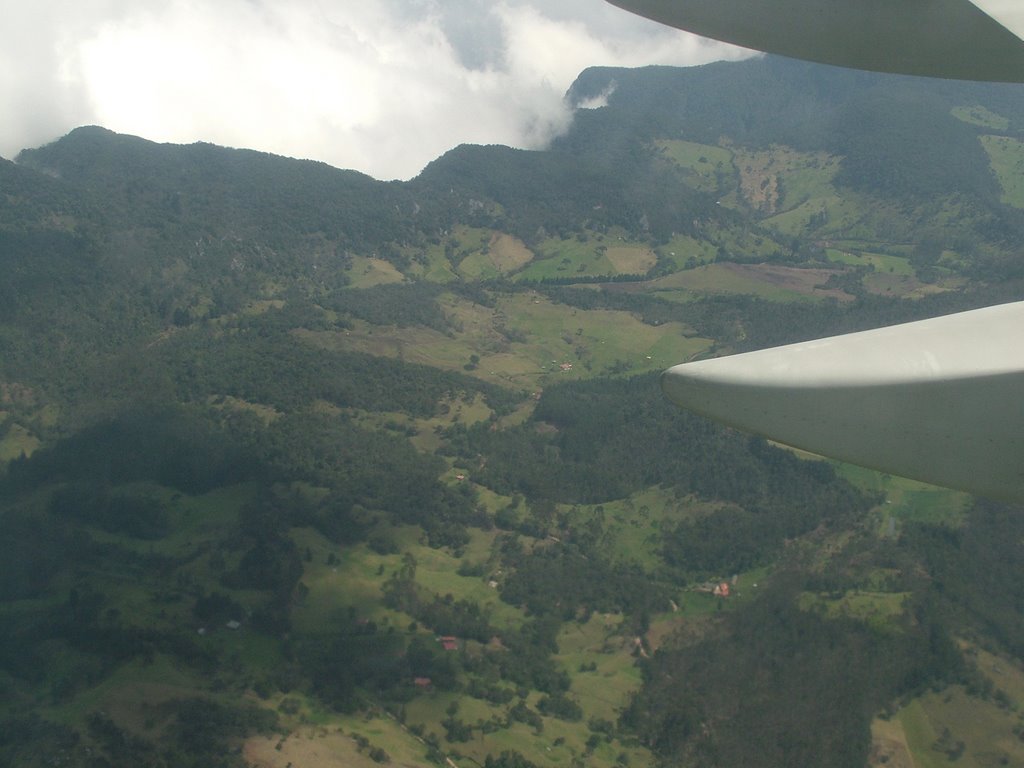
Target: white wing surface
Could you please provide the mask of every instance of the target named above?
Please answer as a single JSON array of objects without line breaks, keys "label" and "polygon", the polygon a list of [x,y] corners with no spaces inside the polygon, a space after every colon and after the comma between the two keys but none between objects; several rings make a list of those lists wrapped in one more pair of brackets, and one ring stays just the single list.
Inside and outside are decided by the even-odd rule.
[{"label": "white wing surface", "polygon": [[868,70],[955,79],[1024,82],[1024,44],[1019,35],[1024,28],[1024,4],[1018,0],[898,0],[608,0],[613,4],[660,22],[704,36],[753,49],[830,64]]},{"label": "white wing surface", "polygon": [[1024,499],[1024,303],[1013,303],[934,319],[676,366],[663,373],[662,388],[673,403],[738,428],[756,433],[785,444],[887,472],[1007,500]]}]

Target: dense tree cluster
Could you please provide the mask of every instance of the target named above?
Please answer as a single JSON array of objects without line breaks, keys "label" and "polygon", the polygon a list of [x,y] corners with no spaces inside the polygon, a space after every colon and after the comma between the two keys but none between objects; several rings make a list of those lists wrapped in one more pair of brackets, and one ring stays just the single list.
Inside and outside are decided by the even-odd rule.
[{"label": "dense tree cluster", "polygon": [[703,766],[737,765],[752,766],[864,766],[868,757],[870,719],[896,696],[920,691],[924,685],[957,679],[962,667],[953,641],[924,614],[893,632],[883,634],[856,620],[822,618],[797,606],[798,578],[780,578],[747,610],[729,615],[711,636],[680,648],[659,652],[644,667],[646,686],[623,716],[623,723],[638,732],[669,764]]}]

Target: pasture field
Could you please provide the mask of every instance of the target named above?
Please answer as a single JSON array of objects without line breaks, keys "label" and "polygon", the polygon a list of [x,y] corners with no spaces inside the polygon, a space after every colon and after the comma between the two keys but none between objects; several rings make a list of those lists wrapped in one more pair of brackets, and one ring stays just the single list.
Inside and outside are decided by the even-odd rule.
[{"label": "pasture field", "polygon": [[490,257],[490,243],[495,235],[491,230],[458,225],[444,241],[445,252],[455,271],[464,278],[475,279],[484,279],[496,277],[499,273]]},{"label": "pasture field", "polygon": [[720,192],[735,184],[735,169],[731,152],[726,148],[680,140],[657,140],[653,143],[662,155],[687,172],[687,183],[697,190],[708,192]]},{"label": "pasture field", "polygon": [[834,189],[832,182],[840,167],[840,160],[823,152],[806,153],[780,146],[774,146],[767,150],[734,149],[734,163],[739,173],[740,191],[744,205],[766,217],[763,223],[788,235],[802,234],[822,228],[826,224],[846,226],[856,214],[853,208]]},{"label": "pasture field", "polygon": [[657,248],[658,254],[663,258],[670,259],[675,265],[677,270],[689,268],[689,264],[699,265],[712,263],[716,259],[717,247],[707,240],[700,240],[684,235],[676,235],[666,244]]},{"label": "pasture field", "polygon": [[457,570],[461,562],[466,561],[475,563],[486,561],[490,554],[490,547],[500,532],[496,530],[488,532],[471,529],[473,541],[462,558],[455,557],[443,550],[432,549],[425,546],[412,547],[408,551],[416,558],[417,566],[416,578],[418,583],[432,592],[443,596],[451,594],[455,600],[468,600],[477,603],[490,614],[490,621],[498,630],[519,628],[526,618],[520,609],[501,601],[497,589],[488,586],[490,572],[481,577],[458,575]]},{"label": "pasture field", "polygon": [[913,276],[909,276],[886,273],[875,272],[866,274],[861,281],[867,291],[880,295],[910,299],[916,299],[950,290],[954,290],[963,282],[958,278],[952,278],[942,279],[933,283],[924,283]]},{"label": "pasture field", "polygon": [[[572,722],[541,715],[538,728],[510,718],[510,710],[520,702],[535,712],[542,695],[534,691],[508,704],[498,704],[450,693],[434,692],[419,696],[407,704],[404,711],[406,725],[412,730],[436,737],[455,765],[472,764],[482,765],[488,754],[496,755],[504,751],[519,751],[528,759],[543,766],[571,766],[575,760],[585,759],[585,765],[614,766],[623,752],[631,765],[648,766],[653,764],[652,755],[641,747],[627,747],[608,735],[595,740],[596,744],[588,747],[587,741],[592,735],[587,722],[594,718],[613,720],[615,705],[609,706],[610,699],[602,694],[598,699],[576,693],[574,689],[569,693],[580,705],[584,715],[580,721]],[[466,742],[451,742],[446,738],[443,721],[447,720],[453,708],[455,717],[473,729],[472,737]],[[595,677],[607,680],[600,672]],[[634,660],[627,656],[630,666]]]},{"label": "pasture field", "polygon": [[771,215],[784,210],[791,209],[809,200],[823,198],[833,192],[831,182],[839,168],[839,161],[823,152],[803,153],[781,146],[773,146],[767,150],[733,148],[733,161],[739,173],[741,195],[749,207],[764,214]]},{"label": "pasture field", "polygon": [[847,235],[862,229],[865,236],[874,235],[873,231],[863,223],[865,216],[865,211],[855,197],[847,193],[840,195],[834,190],[819,197],[810,198],[788,209],[762,220],[762,225],[788,236],[798,236],[813,232],[820,236],[839,234]]},{"label": "pasture field", "polygon": [[248,401],[228,395],[215,395],[207,398],[207,403],[220,410],[227,410],[242,413],[248,413],[256,416],[266,426],[283,415],[272,406]]},{"label": "pasture field", "polygon": [[[303,582],[309,590],[293,613],[293,623],[297,633],[319,633],[327,630],[331,622],[340,612],[353,608],[363,617],[379,621],[389,621],[396,626],[406,626],[413,618],[383,607],[381,588],[390,576],[401,568],[406,552],[416,559],[416,582],[429,592],[443,596],[450,594],[456,600],[471,600],[490,613],[490,620],[498,629],[519,627],[524,620],[522,611],[500,600],[497,590],[488,586],[489,573],[482,577],[463,577],[456,572],[462,562],[487,562],[492,544],[499,532],[470,529],[472,540],[460,558],[443,549],[434,549],[420,543],[419,529],[409,526],[389,531],[401,554],[379,555],[364,545],[345,548],[333,544],[311,529],[299,530],[292,536],[301,551],[309,550],[313,558],[304,565]],[[328,558],[332,553],[335,559],[329,563]]]},{"label": "pasture field", "polygon": [[895,520],[895,528],[906,522],[919,522],[940,523],[956,527],[960,525],[971,502],[971,496],[963,492],[950,490],[918,481],[882,473],[850,464],[833,462],[838,473],[854,485],[867,491],[880,492],[886,496],[882,509],[882,521],[883,531],[889,528],[888,518]]},{"label": "pasture field", "polygon": [[657,264],[657,254],[646,246],[634,245],[613,245],[605,252],[605,256],[612,265],[615,274],[645,274]]},{"label": "pasture field", "polygon": [[[320,726],[302,725],[284,735],[257,735],[245,740],[242,752],[247,764],[259,768],[287,768],[292,765],[306,768],[378,768],[381,763],[370,757],[370,751],[375,748],[383,749],[390,758],[388,764],[403,768],[424,765],[426,761],[426,747],[420,740],[388,716],[376,715],[365,718],[335,716]],[[370,744],[361,750],[356,737],[365,738]]]},{"label": "pasture field", "polygon": [[[499,298],[495,308],[485,307],[455,296],[442,297],[442,306],[455,328],[450,336],[431,329],[382,327],[356,322],[346,331],[297,331],[296,336],[304,341],[328,349],[357,350],[458,371],[517,389],[534,389],[556,379],[583,378],[615,372],[634,374],[659,369],[691,358],[710,346],[710,340],[693,336],[693,330],[676,322],[655,326],[646,325],[629,312],[608,310],[583,310],[553,303],[532,291]],[[480,357],[475,369],[467,371],[465,367],[472,354]]]},{"label": "pasture field", "polygon": [[[878,720],[871,725],[876,755],[869,768],[885,765],[891,768],[950,768],[957,765],[972,768],[988,768],[992,766],[1024,765],[1024,743],[1019,736],[1021,724],[1019,711],[1024,699],[1024,671],[1016,660],[992,653],[962,640],[961,647],[980,673],[1005,697],[1004,707],[994,700],[969,695],[963,686],[953,686],[937,692],[931,691],[909,702],[890,721]],[[883,754],[899,760],[880,761]]]},{"label": "pasture field", "polygon": [[347,413],[357,425],[372,430],[383,430],[409,438],[413,445],[422,452],[432,453],[443,444],[443,440],[434,430],[438,428],[445,428],[459,422],[469,425],[488,420],[493,412],[487,405],[482,395],[477,394],[471,400],[462,396],[443,399],[440,403],[440,414],[431,418],[416,418],[401,412],[373,412],[350,408],[343,411],[329,403],[318,404],[321,409],[336,413]]},{"label": "pasture field", "polygon": [[961,642],[961,646],[968,658],[972,659],[979,671],[992,682],[994,686],[1008,697],[1012,707],[1018,710],[1024,703],[1024,667],[1021,662],[1006,656],[996,654],[966,642]]},{"label": "pasture field", "polygon": [[1024,208],[1024,143],[1019,139],[1010,137],[986,135],[981,137],[982,144],[989,157],[991,165],[1002,190],[1002,202],[1017,208]]},{"label": "pasture field", "polygon": [[516,281],[540,281],[544,279],[610,277],[624,274],[631,275],[643,275],[656,264],[657,256],[647,245],[631,243],[612,235],[605,236],[589,233],[566,239],[551,238],[538,245],[536,259],[514,276]]},{"label": "pasture field", "polygon": [[455,272],[447,255],[444,243],[436,243],[428,246],[425,250],[421,250],[409,248],[405,249],[405,254],[409,256],[412,261],[408,272],[411,277],[424,279],[430,282],[443,284],[458,281],[460,276]]},{"label": "pasture field", "polygon": [[774,236],[771,230],[751,227],[726,227],[710,225],[701,230],[701,237],[714,247],[717,261],[741,260],[747,262],[767,260],[785,249]]},{"label": "pasture field", "polygon": [[951,114],[959,120],[970,124],[1002,131],[1007,129],[1010,123],[1009,119],[992,111],[980,105],[973,105],[969,106],[959,106],[952,109]]},{"label": "pasture field", "polygon": [[381,259],[362,256],[351,256],[352,262],[347,273],[351,281],[348,287],[354,289],[367,288],[382,284],[404,282],[406,277],[390,263]]},{"label": "pasture field", "polygon": [[729,575],[721,574],[708,581],[708,584],[724,580],[730,583],[731,594],[728,598],[717,597],[709,591],[693,587],[684,590],[680,595],[678,606],[684,618],[692,618],[709,615],[724,610],[733,610],[753,600],[761,587],[770,576],[771,571],[769,567],[759,567],[742,573]]},{"label": "pasture field", "polygon": [[871,726],[872,746],[869,758],[868,768],[916,768],[908,746],[905,732],[899,720],[890,719],[886,720],[879,718],[874,721]]},{"label": "pasture field", "polygon": [[[710,346],[710,340],[694,336],[691,328],[675,322],[654,326],[645,324],[630,313],[610,310],[582,310],[554,304],[538,295],[517,294],[499,302],[499,310],[504,313],[506,324],[525,333],[527,342],[513,345],[516,354],[527,358],[551,377],[587,378],[592,375],[601,375],[617,369],[633,374],[662,369],[683,360],[689,359]],[[561,370],[562,363],[572,364],[572,370]],[[483,359],[480,368],[486,367]]]},{"label": "pasture field", "polygon": [[[219,591],[237,602],[245,612],[261,604],[261,594],[250,590],[226,588],[220,582],[221,573],[237,566],[242,552],[218,552],[219,563],[215,563],[214,552],[223,538],[224,532],[236,525],[239,509],[254,496],[255,488],[251,485],[223,487],[202,496],[188,496],[152,483],[119,484],[118,491],[156,498],[166,507],[172,526],[172,533],[158,540],[144,540],[91,528],[89,534],[98,545],[107,545],[136,553],[141,559],[151,554],[181,560],[184,564],[179,567],[180,576],[203,591]],[[113,609],[131,625],[169,631],[195,632],[201,625],[191,612],[192,602],[183,598],[174,585],[164,584],[160,571],[140,566],[132,568],[116,565],[108,568],[92,567],[88,575],[91,582],[101,588]],[[222,629],[219,624],[209,627],[211,633],[200,642],[241,652],[255,644],[261,646],[258,656],[270,651],[262,642]]]},{"label": "pasture field", "polygon": [[692,497],[677,498],[674,491],[656,486],[644,490],[625,499],[606,502],[602,504],[573,506],[568,515],[572,528],[583,528],[592,522],[600,523],[603,530],[603,553],[618,561],[635,563],[646,569],[654,569],[661,565],[660,548],[662,527],[709,514],[718,508],[718,504],[701,501]]},{"label": "pasture field", "polygon": [[645,284],[660,297],[670,300],[689,300],[687,296],[679,296],[679,291],[710,294],[745,294],[783,303],[815,301],[830,297],[842,300],[850,299],[843,291],[821,288],[834,271],[821,269],[803,269],[766,264],[754,265],[727,263],[715,263],[676,273]]},{"label": "pasture field", "polygon": [[8,428],[7,432],[0,441],[0,463],[4,463],[23,456],[30,456],[41,444],[40,440],[27,429],[20,425],[15,423]]},{"label": "pasture field", "polygon": [[915,274],[914,270],[908,259],[902,257],[866,251],[853,251],[836,248],[826,248],[826,256],[829,261],[857,267],[870,267],[876,272],[909,277]]},{"label": "pasture field", "polygon": [[1024,743],[1013,733],[1019,726],[1019,718],[1016,712],[998,707],[996,703],[968,695],[962,686],[953,686],[940,692],[930,692],[914,700],[898,712],[897,717],[903,728],[917,768],[945,768],[958,765],[963,768],[986,768],[998,766],[1024,765]]},{"label": "pasture field", "polygon": [[[388,620],[404,626],[410,619],[383,607],[381,586],[388,576],[401,567],[401,554],[379,555],[371,551],[364,545],[357,547],[343,547],[328,540],[315,530],[305,528],[293,530],[291,537],[301,552],[309,551],[310,559],[304,564],[302,581],[308,590],[292,612],[293,631],[297,634],[319,634],[330,631],[344,614],[352,608],[360,617],[382,622]],[[415,532],[399,530],[391,533],[396,540],[419,534]]]},{"label": "pasture field", "polygon": [[139,733],[147,731],[147,720],[159,711],[160,705],[173,700],[194,696],[196,691],[203,688],[203,681],[191,671],[169,657],[157,653],[148,664],[141,659],[134,659],[120,666],[98,684],[84,690],[66,703],[48,706],[40,712],[57,722],[80,727],[88,714],[99,710],[109,713],[116,721]]},{"label": "pasture field", "polygon": [[[592,717],[583,701],[579,702],[584,711],[582,722],[570,722],[541,715],[541,729],[509,719],[509,710],[516,704],[496,705],[466,697],[457,700],[458,708],[455,717],[474,728],[472,739],[462,743],[450,743],[444,736],[445,730],[441,724],[448,716],[448,708],[457,701],[455,695],[435,693],[415,698],[406,706],[406,724],[411,728],[422,729],[424,733],[439,735],[442,747],[456,766],[483,764],[488,754],[497,755],[504,751],[515,751],[539,765],[570,768],[576,760],[582,759],[585,765],[606,768],[622,764],[619,756],[625,754],[628,766],[654,766],[653,756],[641,747],[627,747],[615,739],[601,738],[591,751],[586,742],[592,735],[586,721]],[[534,692],[521,701],[535,711],[540,695]],[[480,728],[486,725],[487,733]]]},{"label": "pasture field", "polygon": [[520,240],[511,235],[495,231],[492,235],[490,242],[490,247],[493,263],[503,274],[514,271],[524,266],[534,258],[533,252]]},{"label": "pasture field", "polygon": [[571,691],[589,716],[616,722],[621,712],[629,703],[631,695],[640,688],[642,680],[635,656],[636,638],[621,634],[621,616],[609,614],[593,614],[585,624],[570,621],[564,625],[558,637],[559,652],[556,657],[572,679]]},{"label": "pasture field", "polygon": [[893,630],[893,620],[903,614],[906,602],[911,593],[903,592],[878,592],[857,589],[848,591],[839,598],[830,598],[820,594],[804,593],[799,600],[800,607],[805,610],[819,611],[829,618],[853,618],[864,622],[879,631]]},{"label": "pasture field", "polygon": [[487,234],[487,242],[480,250],[472,252],[462,259],[458,266],[458,273],[468,280],[490,279],[511,273],[523,268],[534,259],[534,254],[518,239],[508,234],[493,232]]},{"label": "pasture field", "polygon": [[[788,236],[805,236],[811,232],[824,236],[835,235],[847,237],[865,227],[866,208],[858,196],[847,191],[839,194],[832,183],[841,166],[841,160],[822,152],[803,153],[784,147],[774,147],[766,151],[746,151],[736,159],[741,172],[748,205],[766,217],[761,222],[764,226]],[[870,229],[862,234],[870,239],[875,235]]]}]

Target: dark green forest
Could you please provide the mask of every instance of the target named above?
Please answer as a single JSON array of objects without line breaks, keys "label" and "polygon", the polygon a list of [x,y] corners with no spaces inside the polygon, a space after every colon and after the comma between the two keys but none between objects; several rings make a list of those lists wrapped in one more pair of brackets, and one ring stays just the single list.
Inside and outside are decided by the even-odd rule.
[{"label": "dark green forest", "polygon": [[574,105],[607,92],[607,107],[577,110],[571,130],[542,152],[465,145],[446,153],[410,182],[384,182],[321,164],[208,145],[168,146],[88,126],[0,165],[0,623],[0,764],[24,766],[279,766],[302,763],[302,738],[333,745],[335,763],[515,766],[880,766],[890,760],[877,733],[894,728],[921,765],[1012,765],[1024,759],[1019,708],[1024,705],[1020,510],[802,455],[672,408],[661,395],[657,372],[675,363],[1022,299],[1024,213],[1005,174],[1024,160],[1024,93],[1018,88],[886,77],[768,58],[693,68],[587,69],[565,97]]}]

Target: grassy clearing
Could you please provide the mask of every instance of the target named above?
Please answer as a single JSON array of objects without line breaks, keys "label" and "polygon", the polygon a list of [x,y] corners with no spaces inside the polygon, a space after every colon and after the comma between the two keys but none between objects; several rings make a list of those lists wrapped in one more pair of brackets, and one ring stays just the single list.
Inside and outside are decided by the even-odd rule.
[{"label": "grassy clearing", "polygon": [[[406,707],[406,721],[410,728],[422,728],[425,734],[434,733],[441,737],[441,744],[457,765],[472,764],[482,765],[488,754],[497,755],[504,751],[515,751],[541,766],[571,766],[575,760],[582,759],[586,765],[601,768],[615,766],[623,753],[630,766],[651,766],[654,762],[649,752],[639,747],[626,747],[616,740],[602,739],[591,752],[585,745],[591,734],[586,722],[591,716],[585,702],[579,701],[585,713],[582,722],[568,722],[544,716],[539,730],[520,722],[510,722],[508,712],[514,704],[496,705],[468,698],[457,699],[455,695],[435,693],[412,700]],[[453,702],[458,702],[457,718],[474,727],[473,737],[467,742],[453,744],[444,739],[444,729],[441,722],[448,717],[446,711]],[[541,694],[532,691],[523,702],[534,710]],[[489,721],[496,729],[486,734],[478,728]]]},{"label": "grassy clearing", "polygon": [[513,272],[524,267],[533,260],[534,254],[518,238],[502,233],[488,232],[487,237],[487,244],[479,250],[468,255],[459,262],[458,271],[463,277],[471,280],[493,278]]},{"label": "grassy clearing", "polygon": [[946,279],[933,283],[923,283],[915,277],[876,272],[865,275],[861,282],[865,289],[872,293],[908,299],[916,299],[960,288],[964,281],[959,278]]},{"label": "grassy clearing", "polygon": [[600,718],[614,722],[628,704],[633,693],[640,688],[642,681],[640,671],[636,664],[634,638],[621,635],[621,616],[608,614],[595,614],[584,624],[573,622],[565,624],[558,638],[559,653],[556,657],[572,678],[571,691],[586,713],[587,718]]},{"label": "grassy clearing", "polygon": [[766,219],[762,223],[766,226],[788,236],[798,236],[812,232],[820,236],[847,232],[859,225],[865,213],[854,200],[834,193],[828,196],[810,199],[792,208]]},{"label": "grassy clearing", "polygon": [[991,766],[1024,765],[1024,743],[1013,732],[1020,722],[1017,713],[1009,709],[1001,709],[994,703],[969,696],[961,686],[954,686],[937,693],[931,692],[913,701],[898,713],[897,717],[904,730],[917,768],[944,768],[955,765],[970,768],[987,768]]},{"label": "grassy clearing", "polygon": [[[462,561],[483,562],[490,557],[490,549],[497,532],[470,531],[472,538],[464,553],[458,557],[447,551],[429,548],[419,542],[420,532],[415,526],[391,530],[391,534],[402,554],[378,555],[363,545],[345,549],[333,544],[311,529],[293,531],[293,538],[301,551],[309,550],[312,559],[305,566],[302,580],[309,591],[292,615],[296,633],[317,633],[328,631],[336,617],[353,608],[359,616],[400,626],[407,625],[411,618],[385,608],[381,603],[383,583],[401,567],[403,553],[407,553],[416,559],[416,582],[429,591],[442,596],[450,594],[455,600],[471,600],[490,612],[492,623],[499,629],[517,628],[525,619],[520,610],[501,601],[496,589],[488,587],[487,578],[459,576],[457,570]],[[336,561],[328,565],[331,554]]]},{"label": "grassy clearing", "polygon": [[[339,617],[351,609],[360,616],[378,621],[393,620],[401,622],[402,618],[382,605],[381,583],[401,566],[401,555],[377,555],[364,546],[344,548],[331,542],[312,529],[296,529],[290,534],[301,552],[309,551],[311,558],[304,566],[302,581],[308,589],[304,599],[293,609],[292,621],[295,634],[318,634],[330,631]],[[333,555],[333,559],[328,565],[328,558]]]},{"label": "grassy clearing", "polygon": [[361,256],[353,256],[348,272],[351,282],[349,288],[367,288],[382,284],[402,282],[406,279],[393,265],[381,259]]},{"label": "grassy clearing", "polygon": [[849,464],[835,462],[834,466],[839,474],[854,485],[868,491],[882,493],[886,497],[881,509],[881,534],[898,531],[900,525],[910,522],[939,523],[958,527],[963,521],[965,513],[971,502],[970,494],[934,486],[918,481],[886,474]]},{"label": "grassy clearing", "polygon": [[[681,593],[678,606],[684,618],[691,619],[710,615],[725,610],[735,610],[747,604],[756,598],[758,591],[770,576],[770,570],[767,566],[737,574],[709,579],[706,583],[689,588]],[[730,595],[726,598],[716,596],[708,589],[711,585],[725,580],[730,586]]]},{"label": "grassy clearing", "polygon": [[657,264],[657,254],[646,246],[636,245],[619,245],[609,247],[605,254],[606,258],[611,262],[615,274],[645,274]]},{"label": "grassy clearing", "polygon": [[1024,142],[1016,138],[989,135],[980,137],[982,144],[989,157],[992,168],[1002,189],[1002,202],[1018,208],[1024,208]]},{"label": "grassy clearing", "polygon": [[524,266],[534,258],[533,252],[519,239],[504,233],[493,233],[490,243],[490,248],[493,261],[496,267],[504,273],[511,272]]},{"label": "grassy clearing", "polygon": [[[632,374],[661,369],[677,362],[689,359],[710,346],[710,340],[692,336],[692,330],[678,323],[667,323],[657,327],[644,324],[630,313],[606,310],[580,310],[551,303],[537,294],[517,294],[498,304],[507,325],[525,334],[527,342],[513,345],[516,355],[527,359],[547,375],[540,382],[549,377],[571,378],[586,378],[618,370]],[[563,371],[562,364],[570,364],[573,368]],[[481,363],[481,369],[486,365],[486,357]]]},{"label": "grassy clearing", "polygon": [[603,528],[602,542],[605,555],[617,560],[636,563],[649,571],[662,565],[660,554],[663,526],[706,515],[717,508],[717,504],[700,501],[691,497],[677,498],[673,490],[657,487],[652,487],[624,499],[596,505],[584,505],[573,507],[570,516],[570,526],[577,530],[596,521]]},{"label": "grassy clearing", "polygon": [[[219,581],[224,568],[234,567],[242,553],[229,553],[219,570],[211,566],[212,552],[223,537],[224,531],[235,525],[240,507],[253,497],[254,488],[249,485],[226,487],[200,497],[191,497],[153,484],[139,483],[119,486],[136,494],[154,497],[166,506],[174,523],[171,535],[155,541],[140,540],[95,529],[90,529],[90,536],[99,543],[110,544],[145,555],[150,553],[185,560],[179,572],[200,589],[221,591],[229,595],[244,607],[252,608],[262,599],[258,593],[224,588]],[[110,604],[130,624],[171,631],[197,629],[191,610],[192,600],[184,599],[176,587],[162,582],[160,573],[114,567],[90,571],[89,577],[108,596]]]},{"label": "grassy clearing", "polygon": [[3,438],[0,442],[0,463],[4,463],[23,456],[30,456],[41,444],[40,440],[33,435],[30,431],[19,424],[12,424]]},{"label": "grassy clearing", "polygon": [[708,241],[695,239],[684,235],[677,235],[664,246],[658,247],[657,251],[660,256],[671,260],[679,270],[702,264],[709,264],[715,260],[717,253],[717,247]]},{"label": "grassy clearing", "polygon": [[463,559],[478,563],[489,558],[490,547],[497,535],[497,531],[487,532],[472,530],[474,543],[460,559],[447,552],[423,546],[410,548],[409,552],[416,558],[417,566],[416,577],[417,583],[434,593],[444,596],[450,594],[455,600],[467,600],[477,603],[490,614],[490,622],[498,629],[512,629],[520,627],[526,618],[521,610],[501,601],[497,589],[489,587],[487,581],[490,574],[480,577],[462,577],[456,572]]},{"label": "grassy clearing", "polygon": [[211,396],[207,399],[207,403],[221,410],[225,410],[248,413],[256,416],[265,426],[279,418],[282,414],[271,406],[248,401],[231,396],[219,396]]},{"label": "grassy clearing", "polygon": [[823,152],[801,153],[786,147],[774,146],[767,150],[752,150],[741,148],[733,148],[733,161],[739,174],[741,196],[746,206],[769,216],[796,208],[809,202],[830,200],[835,194],[832,181],[840,167],[839,160]]},{"label": "grassy clearing", "polygon": [[714,294],[741,294],[757,296],[768,300],[782,302],[802,302],[819,300],[829,297],[845,300],[851,298],[841,291],[821,288],[831,274],[832,270],[802,269],[772,265],[747,265],[728,263],[716,263],[677,273],[655,280],[648,284],[659,296],[672,300],[674,294],[680,290],[697,293]]},{"label": "grassy clearing", "polygon": [[645,244],[630,242],[620,231],[614,230],[606,234],[589,232],[580,233],[573,237],[546,239],[537,248],[536,259],[514,276],[517,281],[538,281],[546,279],[560,279],[604,277],[644,274],[657,263],[657,254]]},{"label": "grassy clearing", "polygon": [[821,611],[830,618],[837,618],[841,617],[857,619],[866,623],[878,630],[882,631],[893,628],[893,620],[903,614],[906,602],[911,593],[878,592],[861,590],[849,590],[843,596],[834,599],[820,594],[805,593],[800,600],[800,607],[805,610]]},{"label": "grassy clearing", "polygon": [[478,394],[471,398],[463,396],[444,398],[438,404],[438,415],[431,418],[415,418],[401,412],[373,412],[356,409],[340,409],[325,403],[320,407],[332,410],[337,413],[346,413],[360,426],[371,430],[386,431],[401,437],[407,437],[418,450],[428,453],[434,453],[444,442],[436,430],[446,428],[456,423],[469,425],[488,420],[493,414],[482,395]]},{"label": "grassy clearing", "polygon": [[619,274],[611,260],[607,256],[607,252],[610,247],[620,243],[600,235],[596,236],[580,235],[575,238],[561,239],[549,239],[539,244],[537,258],[530,265],[515,276],[516,281],[538,281],[546,279],[577,277],[611,276]]},{"label": "grassy clearing", "polygon": [[663,368],[690,358],[711,346],[709,340],[692,336],[692,330],[676,322],[655,327],[645,324],[628,312],[601,310],[582,310],[555,304],[538,294],[522,293],[500,298],[493,310],[454,296],[442,297],[442,306],[456,328],[451,337],[430,329],[376,327],[356,322],[351,329],[339,332],[299,332],[298,338],[329,349],[353,349],[463,372],[471,354],[479,356],[478,364],[469,373],[482,379],[520,389],[535,390],[550,381],[568,378],[583,378],[615,372],[634,374]]},{"label": "grassy clearing", "polygon": [[1010,123],[1009,119],[991,111],[980,105],[954,107],[950,112],[953,116],[962,121],[970,124],[1002,131],[1007,129]]},{"label": "grassy clearing", "polygon": [[770,231],[743,227],[721,227],[713,225],[706,228],[703,233],[704,237],[715,246],[716,260],[721,261],[737,260],[747,262],[758,260],[768,260],[774,255],[786,249],[775,239]]},{"label": "grassy clearing", "polygon": [[408,271],[411,276],[421,278],[431,282],[443,284],[459,280],[459,277],[454,270],[446,252],[445,246],[442,242],[428,246],[427,250],[417,251],[407,248],[406,253],[412,260],[412,265]]},{"label": "grassy clearing", "polygon": [[686,591],[681,596],[678,604],[684,616],[690,618],[705,616],[725,610],[728,600],[715,596],[709,592],[699,591]]},{"label": "grassy clearing", "polygon": [[709,192],[720,191],[734,184],[735,169],[733,165],[732,154],[728,149],[720,147],[679,140],[656,140],[655,146],[663,156],[687,172],[687,183],[696,189]]},{"label": "grassy clearing", "polygon": [[89,713],[99,710],[107,712],[119,723],[134,731],[145,732],[146,720],[161,704],[175,699],[192,696],[206,687],[206,682],[163,654],[155,654],[151,663],[136,659],[120,666],[97,685],[87,689],[65,704],[45,708],[40,714],[61,723],[81,727]]},{"label": "grassy clearing", "polygon": [[992,653],[976,646],[965,643],[963,645],[968,656],[972,658],[980,672],[991,681],[996,687],[1007,695],[1013,706],[1019,709],[1024,703],[1024,668],[1018,660]]},{"label": "grassy clearing", "polygon": [[865,218],[866,210],[855,195],[845,192],[841,196],[833,186],[833,180],[841,166],[840,159],[823,153],[802,153],[783,147],[774,147],[766,151],[737,150],[735,162],[740,171],[744,207],[751,207],[767,216],[762,223],[781,233],[792,236],[816,232],[823,236],[838,235],[849,237]]},{"label": "grassy clearing", "polygon": [[868,768],[915,768],[914,760],[910,753],[905,732],[901,723],[897,720],[888,720],[876,719],[871,725],[872,745]]},{"label": "grassy clearing", "polygon": [[[298,727],[286,735],[256,736],[250,738],[243,744],[243,755],[247,764],[260,768],[287,768],[292,765],[307,768],[377,768],[380,764],[371,758],[369,753],[372,748],[382,748],[388,755],[390,765],[413,766],[426,764],[426,747],[420,740],[386,715],[361,718],[334,716],[321,725]],[[361,750],[355,738],[356,734],[368,740],[370,746]]]},{"label": "grassy clearing", "polygon": [[829,261],[857,267],[868,267],[877,272],[910,277],[915,274],[914,270],[908,259],[898,256],[862,251],[858,252],[833,248],[826,248],[826,256]]}]

